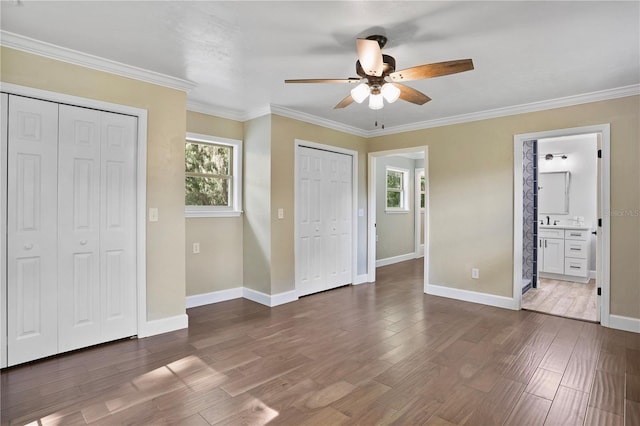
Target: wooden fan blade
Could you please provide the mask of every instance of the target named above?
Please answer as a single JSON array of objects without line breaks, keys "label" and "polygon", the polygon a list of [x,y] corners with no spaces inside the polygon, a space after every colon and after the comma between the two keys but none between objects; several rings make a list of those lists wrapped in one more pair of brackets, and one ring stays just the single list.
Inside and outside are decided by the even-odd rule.
[{"label": "wooden fan blade", "polygon": [[357,39],[357,52],[361,67],[367,75],[376,76],[381,76],[383,71],[383,59],[380,46],[377,40],[361,39]]},{"label": "wooden fan blade", "polygon": [[354,102],[354,101],[351,95],[348,95],[348,96],[341,100],[334,108],[334,109],[338,109],[346,107],[352,103]]},{"label": "wooden fan blade", "polygon": [[285,80],[285,83],[358,83],[362,80],[359,78],[349,78],[347,79],[297,79]]},{"label": "wooden fan blade", "polygon": [[471,59],[463,59],[422,65],[402,70],[389,74],[389,77],[395,82],[409,81],[413,80],[429,78],[447,75],[466,71],[474,69],[473,63]]},{"label": "wooden fan blade", "polygon": [[392,83],[386,83],[388,84],[392,84],[396,87],[401,90],[399,97],[404,100],[418,105],[422,105],[431,100],[428,96],[417,90],[405,85]]}]

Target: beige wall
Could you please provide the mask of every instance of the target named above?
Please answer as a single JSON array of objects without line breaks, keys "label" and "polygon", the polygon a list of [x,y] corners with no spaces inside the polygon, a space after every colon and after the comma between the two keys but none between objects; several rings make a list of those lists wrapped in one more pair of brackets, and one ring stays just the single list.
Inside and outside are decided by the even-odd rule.
[{"label": "beige wall", "polygon": [[[518,134],[607,123],[611,123],[611,210],[631,214],[611,217],[611,314],[640,318],[640,220],[637,214],[640,209],[640,96],[624,98],[544,111],[378,137],[368,140],[369,152],[423,145],[429,145],[430,213],[430,283],[509,297],[512,297],[513,242],[513,136]],[[472,267],[480,268],[480,280],[472,280],[469,273]]]},{"label": "beige wall", "polygon": [[268,114],[244,123],[243,210],[243,270],[244,286],[271,295],[271,200],[270,194],[273,186],[271,180],[271,118]]},{"label": "beige wall", "polygon": [[[185,256],[186,266],[186,296],[202,294],[243,286],[243,217],[230,217],[228,218],[189,218],[185,220],[186,226]],[[186,111],[186,127],[188,132],[239,140],[243,139],[243,123],[196,112]],[[193,254],[193,246],[196,242],[200,244],[200,254]]]},{"label": "beige wall", "polygon": [[[387,156],[376,159],[376,231],[377,235],[376,248],[376,260],[385,259],[415,253],[415,191],[414,187],[415,171],[415,160],[397,156]],[[394,212],[386,212],[386,166],[395,167],[408,170],[408,201],[409,211],[400,213]]]},{"label": "beige wall", "polygon": [[147,319],[152,320],[185,314],[185,265],[184,246],[185,236],[184,213],[184,148],[186,97],[184,92],[102,72],[3,47],[1,47],[1,81],[9,83],[144,109],[148,111],[147,146],[147,207],[157,207],[159,211],[159,222],[147,223]]},{"label": "beige wall", "polygon": [[[272,231],[271,250],[272,256],[271,295],[295,289],[294,260],[294,183],[295,143],[296,139],[348,149],[358,152],[358,207],[364,209],[364,217],[359,217],[357,226],[358,240],[358,274],[366,274],[366,147],[364,138],[277,115],[272,115],[271,152],[271,201],[272,211],[270,224]],[[283,208],[285,213],[284,220],[277,219],[277,208]]]}]

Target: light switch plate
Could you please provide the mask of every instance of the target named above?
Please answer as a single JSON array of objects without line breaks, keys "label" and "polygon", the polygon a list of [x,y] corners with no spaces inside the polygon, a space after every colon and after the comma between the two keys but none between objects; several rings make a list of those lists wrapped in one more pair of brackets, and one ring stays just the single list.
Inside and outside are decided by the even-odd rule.
[{"label": "light switch plate", "polygon": [[156,222],[160,219],[159,218],[158,208],[149,208],[149,222]]}]

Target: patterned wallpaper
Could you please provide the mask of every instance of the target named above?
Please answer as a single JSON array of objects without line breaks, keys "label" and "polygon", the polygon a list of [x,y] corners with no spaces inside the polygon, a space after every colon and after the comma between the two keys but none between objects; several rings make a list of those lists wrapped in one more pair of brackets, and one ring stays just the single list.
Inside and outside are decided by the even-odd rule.
[{"label": "patterned wallpaper", "polygon": [[523,257],[522,261],[523,267],[523,287],[529,279],[535,289],[537,281],[537,248],[536,244],[537,230],[537,141],[532,140],[530,141],[525,141],[523,147]]}]

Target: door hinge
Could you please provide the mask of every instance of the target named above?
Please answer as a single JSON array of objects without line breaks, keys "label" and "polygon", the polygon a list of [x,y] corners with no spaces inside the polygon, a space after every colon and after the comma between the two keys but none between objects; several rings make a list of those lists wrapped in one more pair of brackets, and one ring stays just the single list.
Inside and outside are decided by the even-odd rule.
[{"label": "door hinge", "polygon": [[602,218],[599,218],[598,221],[598,227],[602,227]]},{"label": "door hinge", "polygon": [[601,287],[598,287],[597,290],[597,295],[600,296],[602,295]]},{"label": "door hinge", "polygon": [[599,149],[597,151],[597,156],[598,158],[602,158],[602,151],[603,150]]}]

